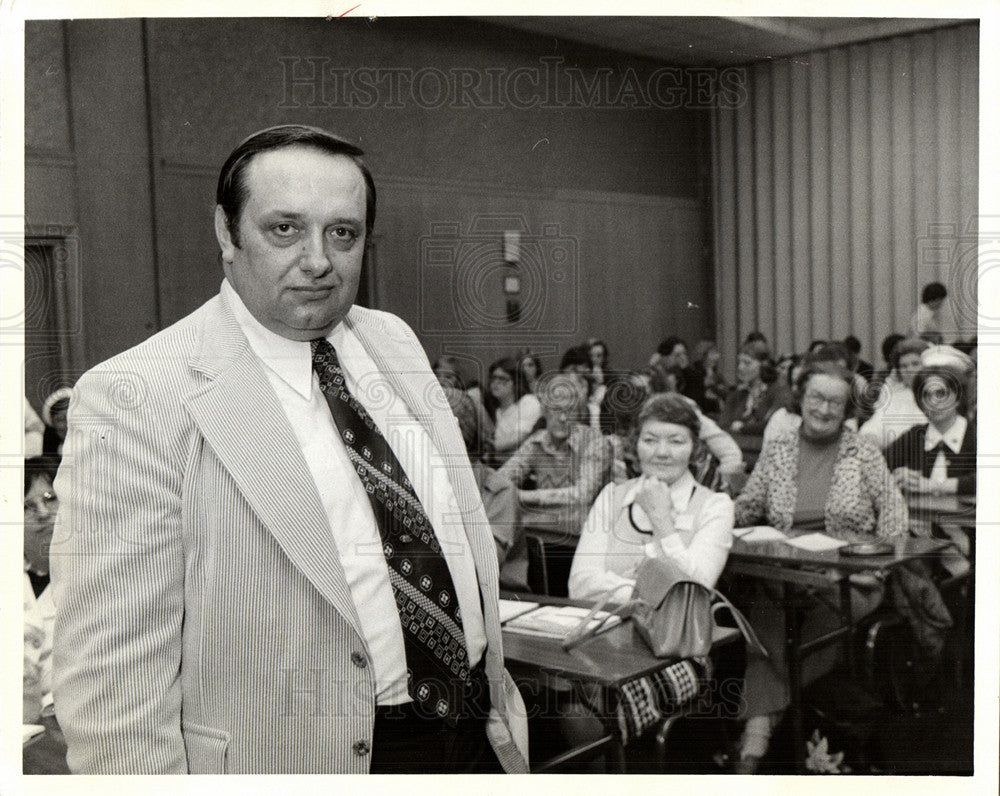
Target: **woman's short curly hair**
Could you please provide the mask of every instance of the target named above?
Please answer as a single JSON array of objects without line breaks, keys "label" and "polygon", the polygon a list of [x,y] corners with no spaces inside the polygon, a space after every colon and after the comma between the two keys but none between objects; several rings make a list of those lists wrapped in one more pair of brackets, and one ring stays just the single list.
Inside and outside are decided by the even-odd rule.
[{"label": "woman's short curly hair", "polygon": [[853,395],[854,381],[853,373],[838,362],[823,359],[815,360],[807,357],[807,361],[796,378],[792,394],[792,400],[788,406],[789,410],[801,416],[802,412],[802,399],[810,379],[817,375],[828,375],[843,381],[848,387],[848,400],[845,406],[844,415],[845,420],[853,416],[856,408],[856,402]]},{"label": "woman's short curly hair", "polygon": [[701,424],[696,410],[686,398],[677,394],[655,394],[647,399],[639,411],[636,421],[636,431],[640,433],[644,424],[651,420],[684,426],[690,430],[694,441],[699,438]]}]

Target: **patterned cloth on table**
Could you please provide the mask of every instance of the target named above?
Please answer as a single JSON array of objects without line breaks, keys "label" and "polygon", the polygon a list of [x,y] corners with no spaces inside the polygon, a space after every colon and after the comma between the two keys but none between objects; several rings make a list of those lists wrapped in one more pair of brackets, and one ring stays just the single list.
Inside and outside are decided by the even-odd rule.
[{"label": "patterned cloth on table", "polygon": [[651,674],[631,681],[622,686],[617,711],[618,726],[623,745],[641,736],[645,731],[677,713],[688,703],[697,697],[712,676],[712,665],[707,656],[679,661]]}]

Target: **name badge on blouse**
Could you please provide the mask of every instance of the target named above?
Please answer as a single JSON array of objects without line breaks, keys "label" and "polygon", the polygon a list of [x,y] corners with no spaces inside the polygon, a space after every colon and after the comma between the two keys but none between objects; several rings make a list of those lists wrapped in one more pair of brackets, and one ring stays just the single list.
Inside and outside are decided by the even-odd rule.
[{"label": "name badge on blouse", "polygon": [[678,515],[677,515],[674,521],[674,526],[676,530],[685,531],[692,531],[694,518],[690,513],[683,513]]}]

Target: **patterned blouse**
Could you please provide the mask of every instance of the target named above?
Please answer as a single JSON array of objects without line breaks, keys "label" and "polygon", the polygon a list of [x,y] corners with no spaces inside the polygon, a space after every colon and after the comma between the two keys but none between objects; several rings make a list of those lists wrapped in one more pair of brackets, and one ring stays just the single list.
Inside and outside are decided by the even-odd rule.
[{"label": "patterned blouse", "polygon": [[[825,507],[826,531],[830,536],[854,542],[857,537],[894,537],[908,533],[908,513],[905,501],[890,472],[876,442],[845,429],[841,436],[837,460]],[[789,433],[766,442],[757,463],[742,492],[735,502],[736,528],[765,522],[783,532],[791,528],[797,497],[799,433]]]}]

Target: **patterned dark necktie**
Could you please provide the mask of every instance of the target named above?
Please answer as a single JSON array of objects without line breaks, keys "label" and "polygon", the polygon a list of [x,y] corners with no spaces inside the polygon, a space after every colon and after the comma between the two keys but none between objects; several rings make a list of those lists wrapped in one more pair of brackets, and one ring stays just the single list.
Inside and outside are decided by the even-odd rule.
[{"label": "patterned dark necktie", "polygon": [[323,338],[311,341],[313,367],[352,464],[367,493],[377,523],[403,633],[407,665],[409,695],[429,712],[444,718],[459,713],[465,690],[471,679],[465,639],[453,581],[431,523],[408,478],[378,426],[348,388],[334,348]]}]

